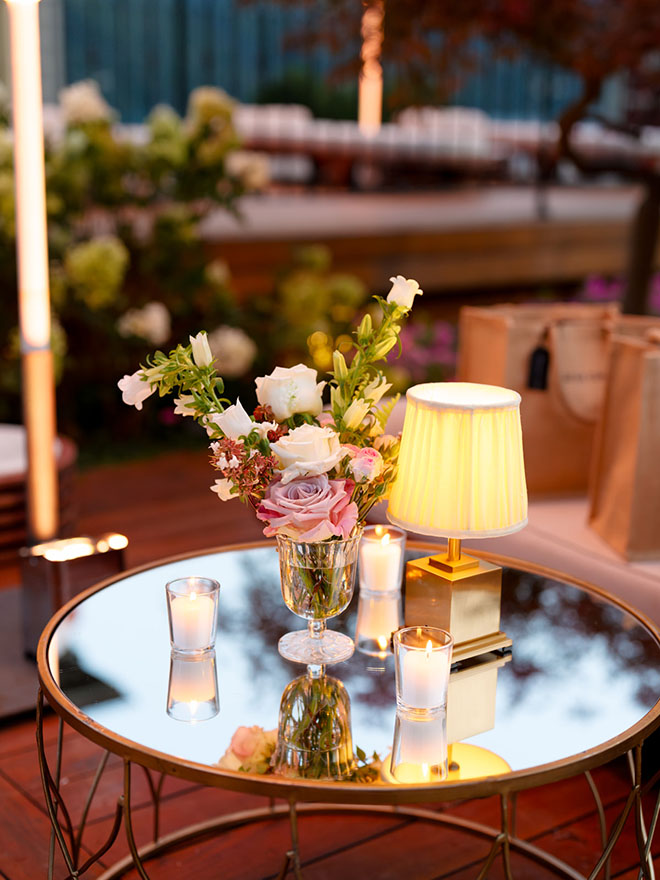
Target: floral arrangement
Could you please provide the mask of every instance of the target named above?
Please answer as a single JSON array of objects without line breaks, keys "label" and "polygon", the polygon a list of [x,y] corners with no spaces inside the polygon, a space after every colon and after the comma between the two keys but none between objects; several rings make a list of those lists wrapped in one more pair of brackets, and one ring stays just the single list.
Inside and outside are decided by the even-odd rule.
[{"label": "floral arrangement", "polygon": [[[268,183],[265,157],[243,151],[232,120],[234,101],[220,89],[201,87],[190,94],[186,115],[180,118],[170,107],[156,107],[141,127],[122,127],[95,82],[87,81],[63,89],[57,103],[45,111],[47,198],[51,293],[54,335],[52,342],[62,389],[58,397],[58,421],[63,431],[100,452],[105,425],[122,417],[112,385],[114,378],[152,348],[195,331],[202,320],[220,331],[216,345],[244,351],[242,358],[234,358],[235,369],[249,370],[256,353],[231,290],[228,267],[219,259],[209,258],[199,225],[210,212],[224,209],[236,214],[241,196]],[[12,135],[0,111],[0,279],[7,290],[16,290],[13,155]],[[16,297],[10,297],[0,319],[0,420],[20,420],[20,361]],[[154,410],[147,432],[158,438],[166,413]],[[126,420],[121,427],[125,436],[130,436],[131,425]]]},{"label": "floral arrangement", "polygon": [[[254,507],[257,517],[265,523],[264,534],[286,536],[309,543],[349,537],[375,503],[385,498],[396,474],[399,438],[385,434],[385,423],[398,397],[382,400],[391,387],[379,365],[399,342],[401,323],[410,310],[415,296],[422,293],[416,281],[397,275],[386,298],[374,297],[381,310],[381,321],[376,324],[367,312],[355,332],[353,354],[349,364],[341,351],[333,351],[330,379],[319,383],[316,370],[302,365],[275,368],[270,374],[256,379],[257,406],[250,415],[238,401],[233,404],[223,397],[224,381],[217,373],[207,335],[203,331],[191,338],[188,346],[179,345],[168,354],[158,350],[140,369],[118,381],[124,402],[142,409],[143,402],[157,391],[162,396],[175,393],[176,413],[194,418],[211,438],[211,464],[220,473],[211,489],[223,500],[238,498]],[[326,384],[329,388],[329,408],[324,411],[323,394]]]}]

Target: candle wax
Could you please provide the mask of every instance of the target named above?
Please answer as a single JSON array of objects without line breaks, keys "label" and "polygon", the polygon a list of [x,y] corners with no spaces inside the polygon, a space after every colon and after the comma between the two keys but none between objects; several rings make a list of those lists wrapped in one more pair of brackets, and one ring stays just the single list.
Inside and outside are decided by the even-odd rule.
[{"label": "candle wax", "polygon": [[389,591],[398,590],[401,585],[401,565],[403,548],[400,542],[363,539],[360,548],[359,560],[360,564],[360,587],[375,591]]},{"label": "candle wax", "polygon": [[209,646],[213,627],[215,612],[215,603],[212,597],[205,595],[191,594],[187,596],[173,596],[171,603],[172,634],[174,646],[181,650],[200,650]]},{"label": "candle wax", "polygon": [[446,651],[409,650],[402,656],[400,694],[402,702],[413,708],[435,708],[446,704],[449,670],[449,658]]}]

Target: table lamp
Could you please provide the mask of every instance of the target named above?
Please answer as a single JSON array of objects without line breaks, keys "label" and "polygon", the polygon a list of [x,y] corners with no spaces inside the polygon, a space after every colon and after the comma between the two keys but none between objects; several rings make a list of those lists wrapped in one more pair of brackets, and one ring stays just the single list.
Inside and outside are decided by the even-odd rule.
[{"label": "table lamp", "polygon": [[527,500],[519,409],[520,395],[514,391],[494,386],[469,383],[429,383],[412,387],[407,393],[407,405],[400,450],[398,476],[392,488],[387,514],[392,523],[409,531],[448,538],[448,552],[409,562],[406,568],[405,625],[433,625],[450,631],[455,639],[453,661],[508,647],[512,641],[500,630],[501,568],[461,552],[463,538],[483,538],[511,534],[527,524]]}]

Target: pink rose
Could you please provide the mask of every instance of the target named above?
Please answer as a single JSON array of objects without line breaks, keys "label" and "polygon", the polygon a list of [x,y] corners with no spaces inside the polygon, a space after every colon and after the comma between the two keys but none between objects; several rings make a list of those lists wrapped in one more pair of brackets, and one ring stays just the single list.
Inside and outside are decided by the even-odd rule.
[{"label": "pink rose", "polygon": [[360,448],[353,444],[342,444],[341,448],[345,456],[347,455],[353,458],[360,452]]},{"label": "pink rose", "polygon": [[335,427],[334,417],[331,412],[323,411],[317,418],[320,426],[325,427]]},{"label": "pink rose", "polygon": [[380,452],[370,446],[359,450],[357,454],[351,459],[348,466],[350,471],[358,482],[366,481],[371,482],[381,474],[383,470],[383,459]]},{"label": "pink rose", "polygon": [[229,748],[238,758],[243,759],[251,757],[261,743],[263,736],[263,730],[257,726],[249,727],[241,726],[233,734]]},{"label": "pink rose", "polygon": [[299,478],[286,483],[278,481],[270,485],[256,515],[260,520],[269,523],[263,532],[268,538],[277,534],[285,535],[301,541],[323,541],[335,536],[348,537],[356,524],[358,511],[357,505],[350,500],[355,483],[351,480],[329,480],[326,474]]}]

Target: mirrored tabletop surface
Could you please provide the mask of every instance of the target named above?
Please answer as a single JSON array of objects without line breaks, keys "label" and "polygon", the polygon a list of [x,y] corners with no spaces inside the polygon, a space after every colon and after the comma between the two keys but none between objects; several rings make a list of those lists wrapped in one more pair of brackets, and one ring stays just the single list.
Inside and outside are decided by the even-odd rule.
[{"label": "mirrored tabletop surface", "polygon": [[[258,725],[268,731],[277,728],[282,694],[289,683],[305,673],[305,668],[284,660],[277,652],[277,639],[289,630],[304,628],[305,622],[289,612],[281,599],[277,553],[274,546],[255,546],[177,560],[127,576],[89,596],[66,615],[55,630],[48,649],[48,668],[65,697],[86,718],[102,726],[107,734],[180,759],[213,766],[225,752],[237,727]],[[660,696],[660,648],[652,634],[633,616],[600,596],[564,582],[514,569],[503,570],[502,629],[514,640],[510,657],[489,656],[482,669],[472,669],[468,683],[453,675],[447,712],[449,737],[476,747],[473,752],[491,759],[491,769],[459,762],[461,779],[527,769],[570,758],[623,734],[651,710]],[[217,679],[218,714],[207,720],[180,721],[167,714],[171,659],[165,591],[167,581],[191,575],[215,578],[221,585],[214,669],[209,674]],[[354,747],[385,757],[391,752],[395,717],[394,663],[391,654],[383,660],[356,652],[350,660],[327,668],[327,675],[342,681],[350,697],[350,722]],[[357,618],[358,588],[349,608],[328,625],[353,637]],[[408,558],[426,555],[430,549],[409,549]]]}]

